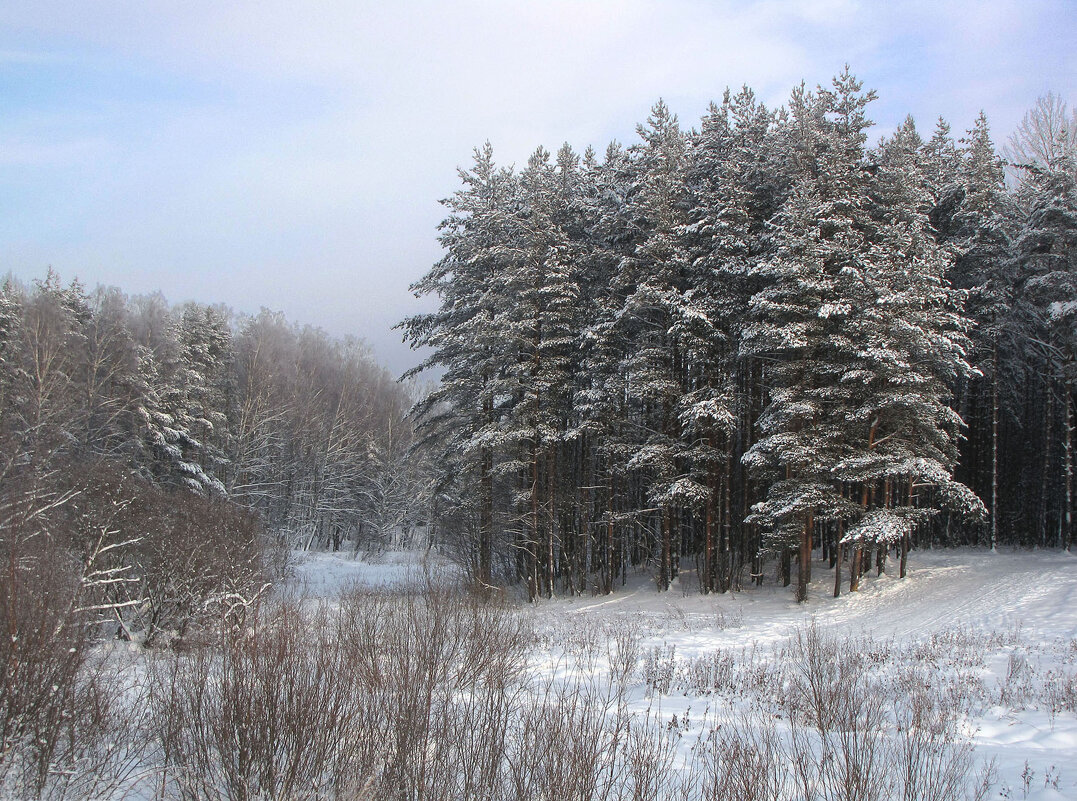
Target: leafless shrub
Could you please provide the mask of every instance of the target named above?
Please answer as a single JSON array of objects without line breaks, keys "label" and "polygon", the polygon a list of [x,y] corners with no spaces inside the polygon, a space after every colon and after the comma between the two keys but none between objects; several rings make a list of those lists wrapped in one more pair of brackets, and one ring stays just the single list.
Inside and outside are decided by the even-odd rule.
[{"label": "leafless shrub", "polygon": [[104,592],[102,608],[109,609],[122,636],[150,645],[164,638],[184,638],[196,628],[219,632],[222,619],[232,629],[240,627],[268,589],[270,576],[265,554],[277,552],[267,547],[260,524],[250,512],[223,500],[159,488],[125,470],[103,463],[92,467],[74,466],[66,472],[65,489],[76,497],[76,502],[66,505],[62,522],[67,533],[66,546],[84,562],[96,553],[97,582]]},{"label": "leafless shrub", "polygon": [[607,633],[594,620],[586,619],[573,619],[570,624],[559,632],[559,647],[565,655],[571,657],[577,669],[586,673],[594,672],[597,667],[598,660],[608,642]]},{"label": "leafless shrub", "polygon": [[975,801],[985,801],[990,797],[992,791],[999,781],[999,777],[996,759],[993,757],[981,764],[974,778],[971,793],[967,796]]},{"label": "leafless shrub", "polygon": [[[454,745],[432,736],[447,729],[442,718],[458,714],[457,701],[463,694],[477,694],[469,711],[485,710],[491,714],[505,708],[497,699],[512,688],[523,666],[523,656],[532,641],[522,618],[502,606],[489,604],[454,587],[429,583],[420,590],[395,597],[354,592],[342,600],[342,637],[351,671],[355,674],[361,694],[382,711],[383,725],[374,720],[378,736],[384,739],[384,752],[378,756],[386,787],[408,787],[428,798],[430,778],[436,775],[436,767]],[[482,723],[482,729],[492,735],[504,729],[504,721],[499,718]]]},{"label": "leafless shrub", "polygon": [[899,784],[903,801],[945,801],[962,797],[967,792],[972,770],[972,744],[960,731],[962,697],[941,690],[925,670],[917,668],[907,668],[899,672],[896,695],[893,705],[896,725],[895,752]]},{"label": "leafless shrub", "polygon": [[624,768],[619,759],[619,749],[624,745],[628,723],[623,706],[624,694],[594,682],[563,685],[548,680],[537,691],[524,696],[518,724],[513,727],[507,742],[505,798],[514,800],[571,798],[586,801],[613,797],[625,783]]},{"label": "leafless shrub", "polygon": [[208,631],[221,630],[217,623],[224,621],[226,630],[241,627],[269,586],[265,570],[259,526],[249,513],[226,502],[190,496],[177,503],[177,498],[165,493],[149,498],[143,493],[140,509],[143,524],[156,525],[152,535],[142,538],[128,558],[137,566],[140,582],[129,591],[141,601],[128,617],[132,628],[141,632],[144,642],[150,644],[163,635],[184,639],[195,626]]},{"label": "leafless shrub", "polygon": [[188,799],[245,799],[253,797],[311,799],[355,797],[361,790],[373,798],[394,797],[437,799],[489,796],[500,780],[505,733],[517,709],[522,654],[530,641],[519,617],[452,588],[429,585],[419,591],[393,596],[351,591],[334,607],[323,605],[314,610],[295,601],[270,604],[238,636],[224,637],[219,646],[158,655],[153,678],[157,759],[162,769],[158,795]]},{"label": "leafless shrub", "polygon": [[0,771],[9,785],[13,774],[37,794],[45,785],[65,735],[67,718],[83,705],[79,675],[85,663],[90,643],[83,615],[68,619],[78,600],[78,579],[65,554],[43,542],[36,543],[35,552],[23,551],[13,537],[5,537],[4,569],[0,574],[0,612],[5,630],[0,638],[0,670],[3,676],[0,693]]},{"label": "leafless shrub", "polygon": [[1014,709],[1024,708],[1035,693],[1034,684],[1034,675],[1035,671],[1025,651],[1015,649],[1008,654],[1006,675],[999,684],[999,704]]},{"label": "leafless shrub", "polygon": [[140,738],[134,733],[140,721],[123,710],[119,697],[132,694],[93,651],[95,622],[108,605],[101,596],[109,576],[100,566],[100,549],[95,549],[83,559],[71,548],[72,534],[64,508],[76,495],[57,488],[54,476],[8,476],[0,492],[0,672],[0,794],[6,797],[65,798],[99,794],[122,784],[137,762]]},{"label": "leafless shrub", "polygon": [[[724,650],[680,660],[673,645],[658,646],[642,658],[635,630],[591,632],[561,651],[562,662],[539,677],[528,674],[525,663],[535,641],[528,615],[427,578],[399,594],[351,590],[329,605],[277,599],[265,603],[237,630],[231,627],[199,648],[149,651],[151,699],[153,752],[144,763],[157,771],[154,788],[139,791],[163,799],[392,799],[521,801],[525,799],[700,801],[803,798],[807,801],[983,799],[992,785],[991,775],[973,776],[972,748],[961,725],[973,703],[962,670],[937,671],[932,665],[903,667],[893,681],[889,645],[874,646],[807,627],[765,660],[754,650]],[[680,745],[700,727],[685,714],[629,713],[629,676],[638,668],[650,693],[722,694],[735,715],[696,740],[691,759],[679,764]],[[606,638],[610,671],[580,672],[595,638]]]},{"label": "leafless shrub", "polygon": [[108,665],[106,655],[92,654],[85,657],[73,679],[65,689],[53,684],[43,689],[54,691],[55,698],[47,710],[40,709],[23,721],[24,728],[20,735],[5,742],[0,762],[0,796],[5,798],[64,799],[106,798],[130,788],[143,768],[146,749],[146,729],[141,705],[142,689]]},{"label": "leafless shrub", "polygon": [[694,695],[708,695],[719,692],[737,690],[735,683],[739,677],[740,672],[735,657],[731,652],[716,650],[708,654],[698,656],[685,663],[681,680],[686,693]]},{"label": "leafless shrub", "polygon": [[696,758],[702,762],[702,779],[699,797],[704,801],[771,801],[782,797],[790,778],[785,745],[773,719],[752,713],[740,715],[731,723],[724,724],[702,738],[696,750]]},{"label": "leafless shrub", "polygon": [[726,611],[720,608],[714,613],[714,625],[720,630],[724,630],[728,628],[735,628],[741,626],[743,622],[743,613],[739,610]]},{"label": "leafless shrub", "polygon": [[633,631],[624,629],[619,629],[607,641],[608,656],[611,676],[614,681],[624,684],[629,682],[635,671],[641,655],[640,637]]},{"label": "leafless shrub", "polygon": [[643,668],[643,678],[648,691],[662,695],[668,694],[673,686],[677,672],[676,645],[665,644],[661,646],[654,646],[644,659]]},{"label": "leafless shrub", "polygon": [[842,725],[856,724],[859,714],[868,713],[860,699],[869,694],[862,688],[867,676],[866,651],[849,640],[841,640],[822,631],[813,623],[806,628],[797,630],[789,644],[787,657],[790,668],[789,683],[785,703],[790,712],[805,719],[823,733],[829,733]]},{"label": "leafless shrub", "polygon": [[[945,632],[915,646],[908,653],[918,664],[931,666],[933,691],[951,696],[951,701],[959,707],[961,714],[974,714],[986,705],[1001,705],[1017,711],[1035,705],[1048,711],[1052,720],[1062,711],[1077,711],[1077,671],[1071,670],[1077,650],[1072,641],[1064,640],[1048,644],[1026,642],[1017,628],[999,632],[974,632],[959,630]],[[1005,650],[1005,673],[989,687],[981,676],[990,654]],[[1055,666],[1044,668],[1044,662],[1055,661]]]},{"label": "leafless shrub", "polygon": [[750,648],[741,651],[737,659],[738,668],[741,673],[740,685],[757,698],[770,700],[779,698],[785,693],[785,679],[783,667],[780,661],[765,654],[753,643]]},{"label": "leafless shrub", "polygon": [[426,776],[417,794],[426,799],[492,798],[503,783],[508,733],[520,715],[521,687],[514,681],[507,683],[495,680],[451,698],[438,699],[427,740],[429,752]]},{"label": "leafless shrub", "polygon": [[794,725],[789,729],[795,775],[807,798],[820,798],[826,801],[874,801],[888,798],[893,781],[888,768],[890,757],[884,713],[876,699],[883,689],[873,683],[851,687],[829,699],[834,703],[821,719],[828,728],[813,728]]},{"label": "leafless shrub", "polygon": [[1066,711],[1077,714],[1077,670],[1061,667],[1049,670],[1044,674],[1040,694],[1040,699],[1048,711],[1053,725],[1056,717],[1059,713]]},{"label": "leafless shrub", "polygon": [[[884,667],[886,650],[872,652],[856,641],[825,635],[812,626],[795,634],[789,646],[791,680],[786,701],[790,714],[790,759],[799,791],[806,798],[848,801],[897,797],[907,801],[923,801],[975,797],[971,741],[961,730],[961,720],[974,701],[959,671],[940,680],[936,671],[914,665],[899,671],[894,693],[888,698],[887,686],[875,671]],[[797,725],[798,718],[809,725]]]},{"label": "leafless shrub", "polygon": [[681,734],[673,727],[654,726],[648,715],[641,722],[637,719],[629,721],[626,731],[625,757],[627,785],[623,789],[621,797],[641,801],[659,801],[670,797],[674,787],[673,771],[677,740]]},{"label": "leafless shrub", "polygon": [[954,628],[934,633],[926,639],[917,643],[912,649],[911,656],[920,662],[951,668],[979,668],[984,666],[988,652],[1002,648],[1014,647],[1020,645],[1022,640],[1019,627],[1007,630],[987,631],[964,628]]},{"label": "leafless shrub", "polygon": [[663,616],[664,620],[663,631],[677,630],[690,630],[692,627],[692,623],[687,613],[677,605],[671,605]]},{"label": "leafless shrub", "polygon": [[282,605],[239,637],[225,640],[218,649],[201,648],[176,657],[162,657],[154,683],[157,738],[161,746],[162,792],[183,798],[242,799],[261,797],[320,798],[331,794],[350,780],[359,780],[349,769],[348,739],[354,735],[359,712],[352,684],[344,679],[348,667],[343,649],[334,646],[338,633],[335,622],[324,608],[311,615],[292,605]]}]

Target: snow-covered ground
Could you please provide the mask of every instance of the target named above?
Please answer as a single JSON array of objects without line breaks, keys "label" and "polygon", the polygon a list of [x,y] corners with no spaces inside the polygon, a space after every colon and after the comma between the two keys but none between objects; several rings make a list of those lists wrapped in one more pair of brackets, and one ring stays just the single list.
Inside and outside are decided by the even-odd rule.
[{"label": "snow-covered ground", "polygon": [[[659,655],[684,668],[719,653],[739,653],[742,658],[763,659],[809,624],[839,637],[866,638],[895,661],[915,662],[927,652],[931,667],[946,671],[958,664],[982,682],[983,702],[969,718],[976,758],[983,763],[995,759],[998,775],[996,798],[1077,798],[1077,718],[1072,711],[1052,715],[1045,702],[1046,684],[1068,680],[1072,688],[1077,669],[1077,556],[1052,552],[990,552],[963,549],[912,553],[906,580],[870,574],[859,592],[833,598],[833,572],[817,567],[808,602],[797,605],[790,589],[769,584],[740,592],[707,597],[677,589],[660,595],[643,575],[611,597],[559,599],[537,603],[530,612],[546,626],[568,632],[591,626],[606,632],[639,631],[641,654]],[[707,713],[708,699],[676,686],[666,694],[636,691],[635,704],[653,711],[660,703],[663,718]]]},{"label": "snow-covered ground", "polygon": [[[877,661],[871,675],[893,684],[903,666],[923,668],[967,687],[972,702],[963,727],[975,746],[974,758],[981,766],[994,763],[992,798],[1077,799],[1077,717],[1071,709],[1051,710],[1052,690],[1077,687],[1077,556],[1048,552],[989,552],[974,550],[913,552],[906,580],[869,574],[859,592],[832,598],[833,573],[818,565],[807,604],[796,604],[791,588],[776,587],[770,576],[766,585],[724,595],[700,596],[689,577],[661,595],[644,573],[634,576],[612,596],[562,597],[521,606],[520,614],[530,618],[539,644],[532,658],[532,669],[557,681],[587,681],[589,673],[607,676],[628,648],[627,702],[629,711],[677,732],[681,757],[689,761],[698,738],[738,714],[739,702],[717,689],[724,682],[717,672],[739,670],[780,657],[793,635],[810,627],[840,639],[853,639]],[[417,581],[425,572],[453,569],[432,553],[383,554],[371,561],[338,554],[306,554],[295,568],[296,581],[311,595],[328,597],[350,583],[389,588]]]},{"label": "snow-covered ground", "polygon": [[956,628],[987,632],[1021,631],[1034,639],[1077,638],[1077,556],[1048,552],[990,553],[974,549],[919,551],[911,555],[907,579],[900,580],[885,574],[876,578],[873,570],[861,583],[861,591],[851,594],[843,582],[841,598],[833,599],[833,572],[816,565],[807,603],[796,604],[792,588],[776,587],[771,576],[763,587],[750,586],[742,592],[708,596],[681,590],[676,581],[670,591],[659,595],[646,576],[637,576],[612,596],[557,599],[536,604],[536,610],[591,619],[606,617],[647,620],[650,625],[671,622],[669,636],[675,636],[677,627],[697,632],[690,637],[677,639],[678,647],[693,645],[711,647],[743,643],[746,639],[759,643],[782,639],[809,620],[826,629],[881,638],[905,639],[923,637]]},{"label": "snow-covered ground", "polygon": [[443,576],[454,573],[456,569],[435,551],[421,550],[417,551],[386,551],[371,553],[297,551],[292,554],[290,571],[293,587],[307,598],[331,598],[347,587],[358,586],[374,589],[392,589],[420,583],[426,573],[431,572]]}]

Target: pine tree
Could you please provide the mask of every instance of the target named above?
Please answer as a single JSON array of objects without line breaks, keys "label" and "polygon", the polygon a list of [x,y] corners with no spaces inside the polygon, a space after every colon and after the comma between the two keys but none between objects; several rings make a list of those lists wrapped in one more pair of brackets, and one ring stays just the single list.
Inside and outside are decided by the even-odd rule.
[{"label": "pine tree", "polygon": [[227,420],[226,402],[219,386],[225,365],[223,360],[229,352],[230,333],[224,320],[210,308],[188,303],[178,318],[171,321],[165,347],[159,352],[144,355],[142,370],[158,389],[155,397],[145,410],[149,436],[153,438],[157,464],[155,472],[157,479],[200,494],[224,494],[225,486],[216,473],[224,466],[225,456],[217,441],[226,442]]},{"label": "pine tree", "polygon": [[[990,487],[980,487],[981,494],[990,499],[990,546],[994,549],[998,542],[999,508],[998,449],[999,443],[1001,374],[1005,363],[1015,365],[1015,326],[1012,290],[1015,281],[1008,267],[1008,253],[1011,246],[1012,211],[1005,190],[1003,166],[991,140],[986,114],[981,112],[973,128],[968,133],[958,175],[962,192],[961,202],[951,219],[952,243],[957,251],[949,277],[956,288],[968,290],[965,312],[973,324],[970,361],[977,373],[966,386],[967,393],[982,406],[990,406],[990,433],[985,438],[973,430],[967,440],[974,444],[989,440],[990,446],[980,449],[990,453]],[[976,414],[973,423],[984,417]]]},{"label": "pine tree", "polygon": [[778,219],[775,256],[752,269],[768,285],[753,296],[742,346],[743,354],[765,358],[770,400],[759,421],[762,437],[743,457],[753,471],[772,477],[767,499],[754,507],[753,519],[769,529],[769,548],[780,553],[796,545],[799,549],[798,600],[806,599],[815,518],[848,515],[848,505],[830,482],[829,467],[845,456],[843,427],[834,412],[849,405],[849,390],[840,383],[842,368],[853,346],[844,328],[854,308],[844,293],[846,271],[853,269],[862,248],[862,233],[857,230],[862,200],[859,160],[867,121],[861,111],[872,95],[860,99],[860,107],[846,110],[860,118],[849,122],[843,138],[825,116],[835,111],[834,95],[822,90],[816,95],[799,86],[790,102],[793,124],[800,133],[796,151],[802,174]]},{"label": "pine tree", "polygon": [[[765,437],[744,457],[751,466],[777,472],[766,501],[756,506],[755,517],[773,530],[776,547],[800,544],[799,600],[806,596],[815,521],[822,519],[851,522],[842,540],[856,547],[853,571],[854,588],[865,544],[903,542],[924,515],[913,489],[920,484],[932,486],[936,497],[973,514],[977,511],[976,497],[951,479],[960,419],[946,406],[950,383],[965,371],[963,323],[958,298],[943,280],[947,262],[932,238],[918,175],[905,164],[900,175],[865,161],[866,106],[873,98],[847,70],[835,80],[833,91],[795,92],[791,103],[794,123],[802,133],[798,156],[804,172],[780,217],[777,256],[758,270],[771,283],[752,299],[755,323],[746,331],[745,348],[773,360],[767,370],[772,399],[760,422]],[[899,149],[911,158],[918,146],[908,130]],[[847,498],[846,488],[859,488],[859,498]]]},{"label": "pine tree", "polygon": [[757,103],[747,87],[733,99],[727,90],[722,107],[712,106],[692,144],[686,175],[691,199],[687,220],[677,232],[687,273],[687,288],[678,300],[673,332],[686,365],[685,390],[677,410],[692,469],[693,493],[704,497],[701,587],[703,592],[728,589],[733,568],[731,549],[732,507],[733,436],[737,422],[737,349],[750,295],[747,275],[757,254],[751,250],[758,237],[752,227],[754,168],[770,123],[770,114]]},{"label": "pine tree", "polygon": [[1073,508],[1073,463],[1074,391],[1077,386],[1077,240],[1077,160],[1066,148],[1058,146],[1058,157],[1041,168],[1033,168],[1025,186],[1031,201],[1031,210],[1017,238],[1015,249],[1016,267],[1029,308],[1035,313],[1035,340],[1043,348],[1050,373],[1046,390],[1051,397],[1056,385],[1061,388],[1062,470],[1061,512],[1059,518],[1059,544],[1067,548],[1074,545]]},{"label": "pine tree", "polygon": [[516,417],[527,422],[525,430],[531,445],[530,492],[531,515],[536,536],[539,532],[539,506],[542,499],[542,537],[534,542],[543,544],[544,580],[540,591],[549,597],[554,592],[557,528],[557,489],[559,445],[564,441],[570,407],[571,363],[574,347],[578,292],[572,262],[572,244],[569,232],[562,228],[564,217],[558,206],[571,201],[571,187],[576,159],[570,149],[561,149],[556,171],[550,166],[545,150],[538,150],[521,176],[521,205],[524,227],[520,237],[524,247],[518,290],[510,293],[518,301],[511,306],[514,326],[523,336],[517,374],[521,387]]},{"label": "pine tree", "polygon": [[[1072,507],[1071,482],[1047,467],[1072,461],[1067,442],[1055,442],[1061,408],[1070,416],[1072,401],[1034,387],[1021,399],[1020,370],[1050,375],[1050,389],[1070,392],[1054,362],[1062,331],[1049,332],[1048,318],[1061,313],[1033,238],[1012,257],[1010,210],[985,118],[978,121],[958,150],[943,120],[925,143],[910,118],[869,153],[867,107],[873,98],[846,69],[830,89],[796,90],[788,108],[771,115],[746,89],[710,109],[699,130],[685,135],[664,103],[656,105],[633,147],[610,146],[601,164],[589,150],[580,162],[567,146],[553,159],[540,147],[521,174],[496,170],[487,149],[455,198],[442,230],[447,256],[415,289],[441,296],[441,310],[406,321],[409,340],[436,348],[427,365],[446,370],[446,381],[421,405],[424,435],[451,458],[437,500],[464,509],[455,519],[479,566],[497,550],[534,595],[552,595],[559,580],[578,593],[592,574],[606,592],[628,564],[653,564],[659,589],[667,588],[686,558],[695,558],[703,591],[726,589],[747,558],[760,579],[763,551],[779,555],[787,584],[793,550],[799,551],[798,597],[806,595],[816,541],[837,568],[851,548],[855,588],[866,549],[873,548],[881,570],[890,547],[901,546],[903,575],[909,546],[944,532],[949,543],[976,536],[984,507],[967,485],[992,496],[992,543],[1000,539],[1000,476],[1041,455],[1045,476],[1039,496],[1059,509]],[[1044,430],[1043,449],[1015,438],[1032,424]],[[1035,507],[1013,489],[1014,515]],[[1016,443],[1024,462],[999,457]]]},{"label": "pine tree", "polygon": [[627,398],[627,377],[623,366],[631,346],[619,314],[624,302],[615,280],[622,260],[635,251],[636,233],[626,214],[627,200],[636,179],[625,150],[616,142],[610,144],[600,165],[591,153],[585,154],[580,209],[583,232],[577,267],[579,297],[573,407],[573,425],[567,435],[588,444],[592,462],[590,486],[603,491],[595,503],[596,523],[602,528],[600,556],[603,592],[611,592],[625,552],[625,533],[636,518],[632,514],[626,467],[633,447]]},{"label": "pine tree", "polygon": [[936,123],[936,128],[931,139],[923,144],[920,155],[921,170],[930,204],[928,215],[937,240],[941,242],[949,241],[954,235],[953,217],[965,195],[960,180],[962,158],[951,136],[951,127],[941,116]]},{"label": "pine tree", "polygon": [[981,501],[953,476],[962,419],[949,407],[952,389],[972,373],[966,361],[968,321],[963,312],[961,293],[951,288],[946,278],[950,263],[947,252],[936,243],[926,212],[929,204],[917,163],[918,143],[907,127],[881,148],[881,158],[869,188],[874,204],[874,226],[861,280],[868,293],[862,297],[852,331],[858,348],[842,380],[854,387],[854,408],[845,415],[852,433],[851,454],[834,469],[841,481],[860,483],[865,514],[846,533],[846,541],[873,542],[883,548],[901,544],[901,576],[905,574],[907,548],[912,532],[931,515],[930,505],[944,506],[969,519],[982,517]]},{"label": "pine tree", "polygon": [[465,523],[477,547],[469,556],[477,581],[488,587],[493,579],[494,540],[494,460],[499,441],[500,406],[507,400],[501,391],[507,361],[503,338],[495,323],[506,299],[496,294],[496,278],[511,267],[510,216],[516,202],[516,182],[510,170],[496,168],[490,144],[475,152],[475,163],[471,171],[459,171],[464,187],[444,202],[451,214],[439,225],[441,243],[447,255],[411,289],[417,296],[432,294],[440,298],[439,310],[407,318],[402,325],[412,346],[433,348],[432,354],[408,376],[429,368],[444,370],[439,387],[423,400],[416,411],[421,417],[421,435],[437,442],[443,456],[438,460],[446,469],[440,484],[445,489],[458,480],[474,480],[479,489],[477,498],[469,492],[461,499],[472,511]]},{"label": "pine tree", "polygon": [[705,499],[705,490],[685,475],[685,457],[679,435],[678,404],[683,391],[683,359],[672,333],[687,280],[676,237],[687,207],[683,175],[686,143],[675,116],[661,100],[653,108],[647,123],[636,128],[643,141],[630,149],[631,162],[638,178],[626,201],[625,213],[638,233],[634,251],[622,259],[615,280],[615,290],[623,299],[619,314],[620,332],[630,342],[623,367],[627,374],[627,396],[637,409],[640,435],[632,448],[625,469],[638,473],[648,485],[647,502],[658,510],[657,584],[660,590],[666,590],[676,573],[675,532],[680,507],[699,507]]}]

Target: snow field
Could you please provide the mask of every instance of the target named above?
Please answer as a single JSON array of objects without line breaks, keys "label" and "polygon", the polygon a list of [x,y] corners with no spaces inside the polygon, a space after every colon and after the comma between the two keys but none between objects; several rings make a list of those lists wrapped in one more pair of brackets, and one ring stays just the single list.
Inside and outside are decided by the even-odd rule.
[{"label": "snow field", "polygon": [[[959,741],[971,744],[976,776],[990,782],[989,798],[1077,798],[1077,560],[1049,552],[994,553],[967,549],[915,552],[905,581],[885,575],[865,579],[860,592],[832,598],[832,573],[817,569],[807,604],[795,604],[791,589],[768,584],[725,595],[702,596],[693,589],[692,574],[683,574],[669,592],[658,594],[647,574],[636,574],[611,597],[568,597],[526,605],[518,613],[529,619],[536,641],[528,663],[535,682],[601,698],[608,714],[620,714],[665,731],[675,746],[666,757],[671,768],[691,772],[701,745],[717,731],[760,713],[788,729],[782,708],[782,663],[790,661],[790,640],[810,629],[833,642],[848,645],[869,664],[872,684],[890,696],[918,675],[955,700],[960,712]],[[307,592],[326,598],[352,582],[371,587],[392,588],[414,583],[425,572],[451,569],[434,555],[403,553],[366,561],[333,554],[313,554],[297,567],[297,579]]]},{"label": "snow field", "polygon": [[759,716],[788,743],[793,729],[805,722],[788,720],[797,694],[790,686],[804,661],[796,640],[812,633],[860,665],[853,678],[892,716],[910,714],[900,707],[920,685],[955,714],[953,734],[957,745],[971,745],[970,792],[984,798],[1077,798],[1077,561],[1050,553],[1000,553],[962,550],[915,552],[907,580],[871,576],[857,593],[831,598],[833,574],[817,569],[808,604],[795,604],[791,589],[768,585],[722,596],[702,596],[676,587],[660,596],[646,576],[636,576],[622,591],[609,598],[568,598],[534,604],[523,612],[533,617],[539,645],[533,658],[536,669],[565,682],[589,682],[599,673],[623,684],[627,713],[661,726],[677,739],[676,758],[682,771],[698,770],[699,750],[715,733]]},{"label": "snow field", "polygon": [[613,596],[560,598],[528,604],[505,598],[487,605],[453,589],[460,572],[435,552],[391,553],[356,559],[347,554],[297,554],[281,599],[255,627],[175,650],[115,643],[102,651],[132,713],[114,728],[116,780],[96,785],[82,777],[49,797],[82,797],[80,787],[113,787],[101,798],[310,798],[380,798],[387,787],[407,787],[408,797],[428,799],[750,801],[1077,798],[1077,561],[1056,554],[961,551],[916,552],[907,579],[867,576],[859,593],[832,598],[832,573],[819,567],[806,605],[772,582],[725,595],[700,596],[686,572],[661,595],[647,574],[635,574]]},{"label": "snow field", "polygon": [[[870,575],[859,592],[832,598],[833,573],[817,568],[807,604],[796,604],[790,589],[772,583],[723,595],[700,596],[690,573],[683,573],[667,593],[657,593],[649,575],[636,573],[612,596],[561,598],[520,606],[536,638],[527,664],[534,682],[548,698],[557,691],[589,697],[609,715],[622,716],[663,732],[665,768],[683,774],[699,770],[700,752],[716,734],[745,720],[764,721],[788,744],[791,732],[788,665],[795,660],[793,642],[809,631],[859,658],[865,668],[856,680],[868,680],[884,708],[909,692],[909,682],[922,681],[949,700],[958,716],[953,733],[957,744],[971,746],[970,790],[984,798],[1077,798],[1077,560],[1050,552],[995,553],[965,549],[915,552],[906,580]],[[416,583],[423,575],[452,569],[434,554],[397,553],[366,561],[335,554],[311,554],[296,569],[297,580],[307,593],[326,598],[352,583],[384,590]]]}]

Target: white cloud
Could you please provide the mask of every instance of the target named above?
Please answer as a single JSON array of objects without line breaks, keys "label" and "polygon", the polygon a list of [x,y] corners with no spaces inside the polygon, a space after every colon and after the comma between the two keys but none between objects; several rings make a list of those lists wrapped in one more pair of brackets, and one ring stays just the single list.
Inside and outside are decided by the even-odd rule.
[{"label": "white cloud", "polygon": [[[89,280],[142,280],[178,299],[223,300],[250,311],[271,304],[300,319],[367,334],[377,344],[398,338],[382,330],[411,307],[406,287],[436,258],[437,199],[456,189],[455,166],[469,163],[471,148],[490,138],[501,160],[522,163],[535,145],[593,144],[601,151],[610,137],[630,142],[652,103],[661,95],[690,127],[727,85],[750,84],[770,106],[783,102],[794,83],[825,83],[847,61],[882,97],[872,114],[885,130],[912,111],[925,129],[942,113],[961,131],[983,106],[996,122],[997,139],[1051,82],[1062,93],[1072,84],[1074,19],[1068,0],[1028,4],[999,0],[984,3],[932,2],[877,3],[860,0],[716,0],[586,0],[361,2],[272,0],[72,3],[67,0],[18,0],[0,6],[0,63],[26,72],[66,58],[61,82],[103,63],[111,69],[84,94],[67,86],[79,108],[39,110],[25,98],[0,123],[0,168],[19,190],[0,226],[8,267],[36,275],[48,263]],[[134,95],[118,77],[126,73],[157,76],[184,89],[168,100]]]}]

